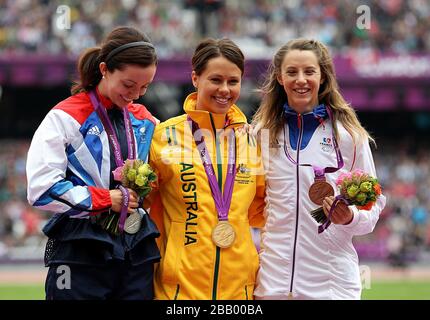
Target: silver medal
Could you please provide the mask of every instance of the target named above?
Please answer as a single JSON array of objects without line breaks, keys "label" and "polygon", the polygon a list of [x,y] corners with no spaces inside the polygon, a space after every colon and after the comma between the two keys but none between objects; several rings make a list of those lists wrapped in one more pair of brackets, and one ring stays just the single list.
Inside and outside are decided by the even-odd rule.
[{"label": "silver medal", "polygon": [[124,227],[124,231],[130,234],[134,234],[138,232],[140,229],[142,220],[142,216],[137,208],[134,213],[133,213],[126,219]]}]

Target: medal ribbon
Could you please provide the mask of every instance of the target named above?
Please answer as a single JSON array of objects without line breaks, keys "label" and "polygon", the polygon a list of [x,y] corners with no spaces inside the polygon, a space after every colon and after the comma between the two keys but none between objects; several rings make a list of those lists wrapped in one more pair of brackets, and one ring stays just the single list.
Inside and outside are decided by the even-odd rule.
[{"label": "medal ribbon", "polygon": [[[325,173],[332,173],[337,171],[343,167],[344,163],[343,158],[334,133],[334,131],[332,128],[332,138],[335,151],[337,160],[337,167],[327,167],[323,168],[315,165],[309,164],[298,164],[292,157],[289,153],[286,141],[285,125],[284,127],[284,151],[287,157],[293,164],[301,166],[310,166],[313,168],[315,176],[315,180],[325,180]],[[329,118],[334,126],[334,123],[331,109],[326,106],[326,108]],[[300,149],[300,145],[296,148]]]},{"label": "medal ribbon", "polygon": [[[108,135],[109,140],[111,143],[114,150],[115,160],[117,167],[123,166],[124,160],[122,159],[120,145],[112,124],[105,109],[101,104],[95,92],[91,91],[89,94],[93,105]],[[128,151],[128,159],[136,159],[135,145],[136,145],[133,133],[130,117],[126,107],[122,110],[124,121],[125,127]]]},{"label": "medal ribbon", "polygon": [[[94,108],[98,115],[107,133],[108,137],[113,149],[116,167],[121,167],[124,163],[121,153],[120,145],[115,131],[104,106],[102,106],[95,92],[91,91],[89,95]],[[132,160],[136,159],[136,153],[135,149],[136,144],[130,118],[127,107],[124,107],[122,111],[123,115],[126,134],[128,154],[128,159]],[[118,186],[123,195],[123,203],[120,214],[119,224],[119,228],[121,232],[123,231],[124,223],[127,216],[127,211],[129,200],[129,191],[120,185]]]},{"label": "medal ribbon", "polygon": [[236,145],[234,131],[232,128],[229,136],[228,159],[227,173],[224,188],[224,193],[222,194],[216,179],[214,169],[204,139],[203,135],[196,137],[196,134],[199,129],[199,125],[188,116],[188,120],[192,132],[193,138],[196,143],[209,183],[214,200],[218,216],[219,221],[227,221],[230,208],[235,176],[236,174]]},{"label": "medal ribbon", "polygon": [[123,232],[126,219],[127,218],[128,208],[130,197],[129,191],[121,185],[117,185],[120,190],[122,194],[123,202],[121,209],[119,221],[119,225],[118,226],[120,231]]},{"label": "medal ribbon", "polygon": [[347,206],[351,205],[351,203],[341,195],[337,195],[339,196],[336,196],[332,205],[330,208],[329,213],[327,219],[323,224],[318,226],[318,233],[322,233],[324,230],[328,228],[331,223],[331,217],[333,213],[338,202],[344,202]]}]

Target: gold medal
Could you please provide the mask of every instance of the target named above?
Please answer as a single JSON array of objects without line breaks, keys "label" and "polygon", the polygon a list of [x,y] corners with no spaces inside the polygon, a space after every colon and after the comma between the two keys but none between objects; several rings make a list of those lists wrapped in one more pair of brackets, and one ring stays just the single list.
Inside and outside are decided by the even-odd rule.
[{"label": "gold medal", "polygon": [[230,247],[234,243],[236,235],[233,226],[227,221],[219,221],[215,228],[213,229],[212,234],[212,239],[215,244],[219,247],[222,248],[226,248]]},{"label": "gold medal", "polygon": [[321,206],[325,197],[332,196],[334,195],[334,190],[332,186],[327,182],[323,180],[317,180],[310,186],[309,191],[309,197],[311,201],[320,206]]}]

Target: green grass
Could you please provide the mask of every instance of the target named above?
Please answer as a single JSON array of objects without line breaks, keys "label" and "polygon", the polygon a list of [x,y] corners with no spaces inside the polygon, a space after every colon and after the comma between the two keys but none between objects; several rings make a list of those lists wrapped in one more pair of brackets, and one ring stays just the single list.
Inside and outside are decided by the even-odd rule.
[{"label": "green grass", "polygon": [[[430,281],[412,281],[404,280],[402,281],[372,281],[370,289],[363,289],[362,298],[364,300],[430,300]],[[39,285],[4,285],[0,284],[0,300],[44,300],[45,297],[43,284]]]},{"label": "green grass", "polygon": [[397,281],[372,281],[370,289],[363,289],[362,294],[362,299],[365,300],[430,300],[430,281],[428,280],[421,281],[417,280],[401,280]]},{"label": "green grass", "polygon": [[44,284],[38,285],[37,284],[33,285],[19,284],[15,285],[11,284],[6,285],[0,284],[0,300],[45,300]]}]

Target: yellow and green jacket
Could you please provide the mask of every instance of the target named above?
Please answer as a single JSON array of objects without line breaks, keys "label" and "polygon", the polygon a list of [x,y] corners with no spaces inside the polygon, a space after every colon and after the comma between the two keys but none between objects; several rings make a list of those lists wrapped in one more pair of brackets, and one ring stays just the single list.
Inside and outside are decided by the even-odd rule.
[{"label": "yellow and green jacket", "polygon": [[212,231],[218,222],[218,217],[206,174],[187,119],[187,114],[198,124],[205,136],[205,140],[219,185],[223,187],[226,175],[228,152],[228,141],[224,139],[220,129],[228,129],[243,126],[246,122],[246,117],[234,104],[227,114],[227,122],[224,116],[195,109],[196,101],[196,92],[187,97],[184,103],[185,114],[168,120],[157,126],[152,141],[150,153],[150,163],[158,175],[158,192],[153,200],[150,213],[160,230],[159,246],[162,258],[156,269],[155,282],[155,299],[252,299],[256,276],[259,265],[259,258],[251,235],[250,226],[259,227],[264,226],[265,184],[260,155],[255,138],[245,133],[236,133],[236,174],[228,220],[236,231],[236,240],[231,247],[221,249],[214,244],[211,237]]}]

